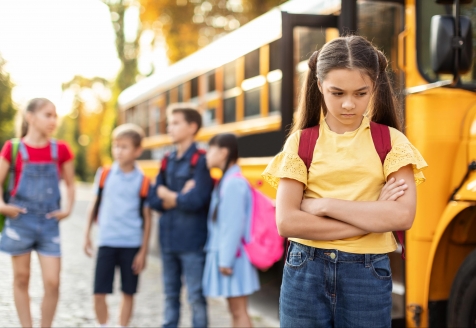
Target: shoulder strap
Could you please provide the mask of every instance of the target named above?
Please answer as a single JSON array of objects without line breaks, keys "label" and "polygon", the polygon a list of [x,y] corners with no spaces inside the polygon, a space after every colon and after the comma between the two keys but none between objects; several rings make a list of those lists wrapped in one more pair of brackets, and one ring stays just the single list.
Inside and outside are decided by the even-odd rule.
[{"label": "shoulder strap", "polygon": [[[376,123],[371,121],[370,124],[370,128],[373,141],[377,152],[383,165],[385,161],[387,154],[391,151],[392,147],[391,141],[390,130],[388,126],[381,124]],[[395,231],[395,233],[399,242],[402,247],[402,252],[401,257],[405,260],[404,231]]]},{"label": "shoulder strap", "polygon": [[299,143],[298,155],[302,159],[306,166],[309,171],[312,160],[315,146],[317,141],[319,137],[319,125],[304,129],[302,131]]},{"label": "shoulder strap", "polygon": [[161,161],[160,173],[164,174],[163,175],[163,177],[164,185],[167,186],[167,178],[166,171],[169,159],[170,153],[167,152],[163,157]]},{"label": "shoulder strap", "polygon": [[197,149],[192,156],[190,160],[190,176],[192,176],[193,177],[195,172],[195,168],[201,156],[204,156],[206,153],[206,151],[202,149]]},{"label": "shoulder strap", "polygon": [[190,161],[191,167],[195,167],[197,165],[200,158],[202,156],[206,154],[206,151],[202,149],[197,149],[192,156]]},{"label": "shoulder strap", "polygon": [[374,145],[382,163],[383,164],[387,155],[390,151],[392,147],[391,142],[390,131],[388,126],[376,123],[371,121],[370,124],[370,129]]},{"label": "shoulder strap", "polygon": [[110,173],[110,167],[103,167],[100,178],[98,188],[98,192],[97,196],[96,201],[93,208],[93,213],[95,221],[97,221],[98,217],[100,204],[102,199],[102,194],[108,174]]},{"label": "shoulder strap", "polygon": [[[150,182],[148,178],[144,174],[143,177],[141,186],[140,191],[139,197],[140,195],[140,201],[139,212],[140,216],[144,221],[144,217],[143,212],[145,202],[148,196],[149,186],[150,188]],[[144,227],[143,223],[142,226],[143,227]]]},{"label": "shoulder strap", "polygon": [[103,188],[104,188],[107,177],[110,172],[111,168],[109,167],[103,167],[101,174],[100,180],[99,183],[99,189],[101,192]]},{"label": "shoulder strap", "polygon": [[3,188],[4,188],[4,193],[6,192],[10,192],[13,190],[15,181],[15,175],[16,161],[18,153],[19,148],[20,140],[19,138],[14,138],[10,140],[11,144],[11,156],[10,160],[9,173],[6,178]]},{"label": "shoulder strap", "polygon": [[54,162],[57,162],[58,160],[58,145],[56,139],[50,139],[51,157]]},{"label": "shoulder strap", "polygon": [[149,178],[144,175],[142,181],[141,187],[140,190],[140,194],[139,194],[141,198],[147,198],[150,184]]}]

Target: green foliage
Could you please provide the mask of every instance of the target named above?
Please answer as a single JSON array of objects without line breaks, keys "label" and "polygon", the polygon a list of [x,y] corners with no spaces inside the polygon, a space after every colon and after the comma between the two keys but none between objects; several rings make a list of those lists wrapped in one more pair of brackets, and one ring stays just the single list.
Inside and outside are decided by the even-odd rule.
[{"label": "green foliage", "polygon": [[111,88],[110,84],[107,80],[100,78],[89,79],[79,76],[75,76],[70,82],[63,84],[63,91],[73,92],[74,98],[73,104],[71,113],[63,118],[57,134],[59,138],[68,142],[71,146],[76,156],[75,160],[76,174],[79,179],[83,181],[92,181],[95,172],[97,168],[111,161],[110,154],[110,136],[115,123],[115,106],[111,105]]},{"label": "green foliage", "polygon": [[5,70],[5,63],[4,59],[0,56],[0,145],[3,145],[5,141],[15,136],[15,125],[14,123],[17,110],[14,103],[13,104],[12,95],[13,84],[11,81],[10,76]]},{"label": "green foliage", "polygon": [[236,29],[262,14],[285,2],[287,0],[139,0],[142,6],[141,19],[144,28],[156,31],[158,37],[164,36],[168,47],[167,53],[170,61],[173,63],[187,56],[225,34]]}]

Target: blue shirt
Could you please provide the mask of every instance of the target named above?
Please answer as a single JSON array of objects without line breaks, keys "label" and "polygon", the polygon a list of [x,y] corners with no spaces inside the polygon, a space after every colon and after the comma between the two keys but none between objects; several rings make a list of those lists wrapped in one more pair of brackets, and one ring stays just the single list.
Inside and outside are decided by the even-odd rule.
[{"label": "blue shirt", "polygon": [[[102,193],[102,197],[98,215],[99,237],[98,246],[102,246],[132,248],[141,246],[143,239],[143,220],[140,214],[140,190],[144,174],[136,166],[133,171],[126,173],[122,171],[117,163],[114,163],[106,179]],[[99,169],[96,175],[95,182],[95,187],[97,191],[102,170],[103,169]],[[148,206],[147,201],[143,206]]]},{"label": "blue shirt", "polygon": [[[149,195],[150,207],[162,213],[159,222],[159,234],[161,249],[165,252],[188,252],[192,251],[203,250],[207,237],[207,218],[213,184],[212,179],[206,165],[206,158],[202,154],[193,170],[191,166],[191,160],[193,155],[198,150],[194,142],[181,158],[177,158],[177,154],[175,151],[170,154],[165,172],[160,172],[157,177],[155,186],[150,189]],[[164,185],[169,189],[178,193],[177,202],[177,207],[166,211],[162,206],[162,201],[157,195],[157,189],[159,185]],[[195,182],[195,187],[187,193],[183,194],[180,193],[186,182],[192,178]]]}]

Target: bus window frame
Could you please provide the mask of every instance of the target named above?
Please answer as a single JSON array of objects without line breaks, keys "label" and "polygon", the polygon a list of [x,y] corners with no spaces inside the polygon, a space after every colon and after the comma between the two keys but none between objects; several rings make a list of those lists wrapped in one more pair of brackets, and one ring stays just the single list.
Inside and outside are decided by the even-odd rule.
[{"label": "bus window frame", "polygon": [[[422,62],[421,64],[422,59],[420,55],[422,51],[422,35],[421,31],[422,27],[422,21],[420,18],[421,12],[423,9],[423,1],[417,1],[415,5],[415,14],[416,24],[415,28],[416,34],[415,41],[416,39],[416,57],[417,69],[420,75],[429,83],[433,83],[438,82],[443,80],[434,79],[430,78],[422,69]],[[459,89],[476,92],[476,82],[470,83],[471,84],[462,82],[457,85],[450,85],[444,86],[444,88]],[[476,62],[472,64],[476,66]]]}]

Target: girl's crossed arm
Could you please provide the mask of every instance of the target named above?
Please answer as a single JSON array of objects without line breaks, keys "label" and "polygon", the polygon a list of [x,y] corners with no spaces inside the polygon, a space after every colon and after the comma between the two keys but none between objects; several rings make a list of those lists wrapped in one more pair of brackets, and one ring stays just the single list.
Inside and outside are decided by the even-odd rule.
[{"label": "girl's crossed arm", "polygon": [[307,213],[301,210],[301,205],[304,185],[300,181],[284,178],[279,181],[276,200],[276,217],[279,234],[284,237],[291,237],[312,240],[332,240],[343,239],[366,234],[369,232],[345,222],[344,222]]},{"label": "girl's crossed arm", "polygon": [[366,231],[376,233],[400,230],[407,230],[411,228],[415,216],[416,208],[416,185],[414,179],[412,165],[408,165],[401,168],[396,172],[389,175],[389,179],[393,178],[397,181],[404,180],[407,186],[404,193],[394,201],[373,201],[369,202],[359,201],[349,201],[329,198],[315,199],[307,199],[302,202],[302,209],[319,217],[323,216],[332,218]]}]

